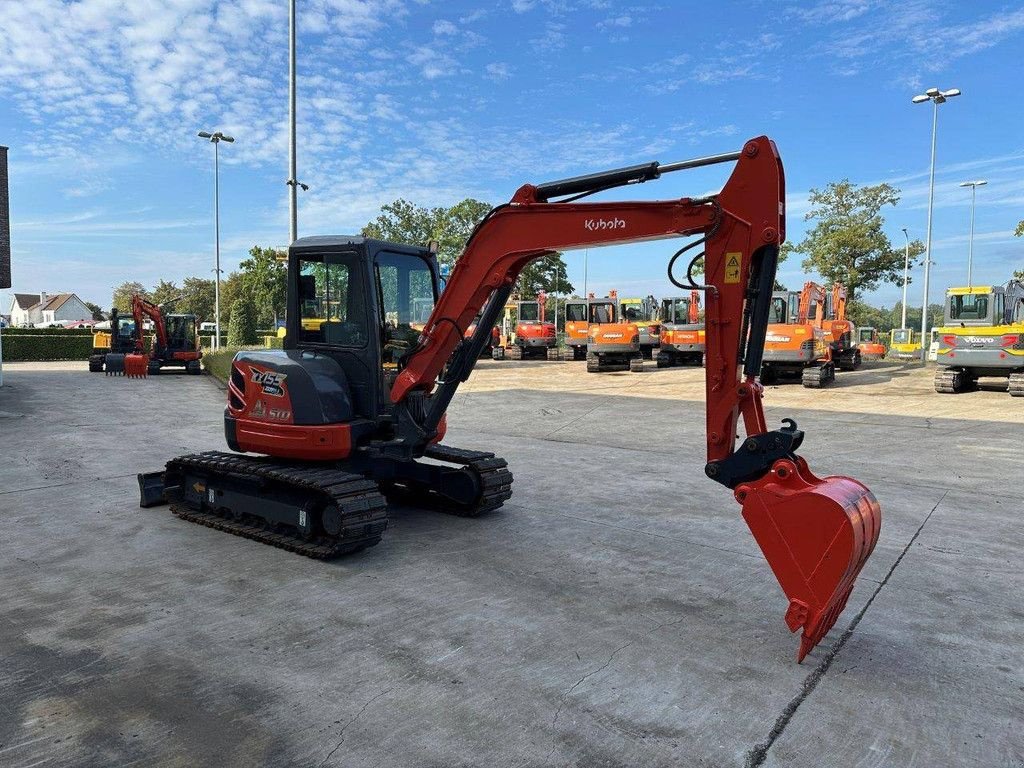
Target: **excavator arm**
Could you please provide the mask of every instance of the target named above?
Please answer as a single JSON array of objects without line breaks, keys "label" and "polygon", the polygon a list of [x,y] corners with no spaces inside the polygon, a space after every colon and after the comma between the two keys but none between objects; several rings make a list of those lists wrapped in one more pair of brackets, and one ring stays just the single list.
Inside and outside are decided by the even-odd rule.
[{"label": "excavator arm", "polygon": [[[666,165],[655,163],[540,185],[523,185],[508,203],[493,210],[476,229],[390,393],[397,412],[400,450],[422,451],[433,437],[460,382],[468,378],[489,328],[504,305],[521,270],[532,261],[557,251],[689,236],[703,237],[705,272],[706,386],[706,475],[729,488],[743,507],[743,515],[790,602],[785,621],[792,631],[803,628],[799,660],[822,639],[836,621],[878,537],[881,510],[870,490],[855,480],[843,477],[817,478],[796,452],[804,436],[788,418],[781,429],[768,431],[762,406],[763,388],[758,380],[780,245],[785,238],[785,197],[783,168],[773,141],[761,136],[750,141],[738,152]],[[575,203],[575,199],[594,192],[654,179],[667,172],[735,160],[736,166],[719,195],[666,201]],[[464,331],[482,311],[477,332],[464,343]],[[737,427],[742,418],[747,438],[736,450]]]},{"label": "excavator arm", "polygon": [[136,352],[140,355],[143,351],[143,335],[141,331],[145,316],[153,320],[157,344],[165,348],[168,344],[168,339],[165,320],[161,308],[135,294],[132,298],[132,311],[138,331],[136,337]]}]

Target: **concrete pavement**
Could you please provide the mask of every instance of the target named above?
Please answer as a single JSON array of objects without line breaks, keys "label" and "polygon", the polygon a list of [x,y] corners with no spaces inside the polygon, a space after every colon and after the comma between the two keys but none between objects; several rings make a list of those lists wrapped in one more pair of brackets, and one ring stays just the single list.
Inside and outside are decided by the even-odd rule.
[{"label": "concrete pavement", "polygon": [[1024,765],[1024,667],[1019,477],[1024,407],[999,391],[929,397],[920,371],[878,365],[821,392],[779,386],[767,394],[769,420],[792,416],[809,435],[801,452],[818,474],[849,474],[871,486],[883,505],[883,536],[836,628],[800,667],[794,663],[797,641],[782,624],[785,601],[728,492],[703,477],[702,370],[684,369],[587,376],[581,363],[483,363],[449,410],[449,444],[495,451],[507,458],[516,477],[514,498],[498,514],[472,521],[395,506],[384,542],[365,553],[324,564],[177,520],[164,508],[140,510],[134,475],[183,452],[220,448],[223,394],[207,377],[163,376],[138,381],[87,374],[83,365],[7,365],[0,397],[0,615],[0,765],[223,765],[454,766]]}]

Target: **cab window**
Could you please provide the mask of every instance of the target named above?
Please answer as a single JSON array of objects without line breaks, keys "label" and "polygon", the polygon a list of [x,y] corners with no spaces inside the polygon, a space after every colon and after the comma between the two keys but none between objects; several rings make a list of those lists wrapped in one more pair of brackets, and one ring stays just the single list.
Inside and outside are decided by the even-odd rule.
[{"label": "cab window", "polygon": [[597,324],[608,323],[612,323],[616,322],[616,315],[614,305],[608,304],[592,304],[590,307],[590,317],[589,322]]},{"label": "cab window", "polygon": [[587,305],[582,303],[567,303],[565,306],[565,316],[567,321],[572,322],[583,322],[587,320]]},{"label": "cab window", "polygon": [[302,256],[299,261],[298,294],[300,323],[299,336],[300,343],[326,344],[351,347],[364,347],[368,338],[364,297],[358,276],[357,256],[353,253]]},{"label": "cab window", "polygon": [[427,261],[415,255],[383,252],[376,257],[376,269],[382,317],[378,318],[383,328],[383,360],[384,364],[395,363],[414,346],[432,311],[436,300],[433,272]]},{"label": "cab window", "polygon": [[990,302],[989,295],[967,294],[950,296],[948,311],[950,320],[954,321],[977,320],[988,320]]},{"label": "cab window", "polygon": [[784,297],[772,297],[771,306],[769,316],[769,323],[785,324],[787,320],[787,299]]},{"label": "cab window", "polygon": [[518,307],[518,318],[520,322],[535,322],[539,321],[539,304],[535,302],[521,302]]}]

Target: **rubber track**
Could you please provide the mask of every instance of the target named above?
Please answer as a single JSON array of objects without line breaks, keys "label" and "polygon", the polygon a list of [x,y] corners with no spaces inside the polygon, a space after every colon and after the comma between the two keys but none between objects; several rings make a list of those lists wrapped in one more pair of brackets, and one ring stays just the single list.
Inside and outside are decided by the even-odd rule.
[{"label": "rubber track", "polygon": [[1014,373],[1009,375],[1008,386],[1008,391],[1011,397],[1024,397],[1024,373]]},{"label": "rubber track", "polygon": [[934,381],[935,392],[949,394],[955,394],[961,392],[963,388],[962,383],[962,375],[959,371],[955,371],[948,369],[941,369],[936,371]]},{"label": "rubber track", "polygon": [[342,514],[342,529],[336,537],[321,532],[315,539],[307,539],[291,532],[268,529],[245,518],[237,520],[187,506],[181,498],[170,500],[171,511],[179,518],[317,559],[329,559],[373,546],[380,541],[388,524],[386,501],[379,492],[375,483],[359,475],[333,469],[291,465],[266,457],[251,458],[231,453],[213,451],[176,458],[167,463],[166,475],[171,476],[190,470],[197,471],[209,477],[231,475],[237,477],[255,478],[279,486],[291,486],[296,492],[298,506],[314,495],[321,495],[326,503],[335,503]]},{"label": "rubber track", "polygon": [[464,466],[477,473],[483,489],[480,499],[471,507],[463,507],[447,504],[440,507],[442,511],[462,517],[476,517],[487,512],[500,508],[512,495],[513,474],[508,470],[506,461],[489,452],[474,451],[441,445],[431,445],[424,454],[428,458]]},{"label": "rubber track", "polygon": [[809,366],[803,369],[801,380],[804,387],[811,388],[820,388],[834,379],[834,370],[825,365],[818,366]]}]

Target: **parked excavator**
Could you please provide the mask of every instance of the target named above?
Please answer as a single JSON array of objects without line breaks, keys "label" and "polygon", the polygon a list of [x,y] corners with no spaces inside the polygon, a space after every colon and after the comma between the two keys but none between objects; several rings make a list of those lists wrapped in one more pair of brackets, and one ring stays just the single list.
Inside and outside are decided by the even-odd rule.
[{"label": "parked excavator", "polygon": [[619,304],[620,316],[624,322],[636,323],[639,335],[639,344],[642,358],[649,360],[654,359],[654,350],[659,347],[661,326],[658,314],[658,301],[652,295],[642,298],[621,298]]},{"label": "parked excavator", "polygon": [[613,290],[604,299],[590,299],[590,324],[588,328],[587,360],[587,372],[636,371],[643,371],[643,360],[640,348],[640,332],[636,323],[627,321],[621,316],[617,291]]},{"label": "parked excavator", "polygon": [[586,351],[589,335],[590,314],[589,303],[593,296],[591,295],[587,298],[579,298],[573,297],[566,300],[564,306],[565,318],[563,359],[574,361],[586,360]]},{"label": "parked excavator", "polygon": [[881,342],[879,333],[877,328],[868,326],[858,328],[858,346],[863,360],[881,360],[886,356],[887,352],[885,344]]},{"label": "parked excavator", "polygon": [[963,392],[974,387],[980,377],[1007,377],[1009,394],[1014,397],[1024,397],[1024,282],[1014,279],[1005,285],[954,287],[947,289],[943,327],[935,330],[939,341],[936,360],[939,366],[935,374],[934,387],[937,392],[950,394]]},{"label": "parked excavator", "polygon": [[[202,354],[198,342],[196,316],[189,314],[167,314],[166,309],[178,299],[156,305],[136,294],[132,296],[130,317],[119,316],[115,308],[111,319],[110,352],[96,353],[97,334],[94,334],[94,353],[89,360],[89,371],[107,370],[108,375],[123,375],[136,378],[159,373],[163,366],[182,366],[188,374],[200,374]],[[145,351],[144,328],[147,317],[151,321],[154,332],[153,346],[149,352]]]},{"label": "parked excavator", "polygon": [[656,360],[658,369],[687,364],[702,365],[705,351],[705,329],[700,317],[700,295],[698,290],[692,290],[688,296],[663,299],[661,309],[661,322],[660,345]]},{"label": "parked excavator", "polygon": [[124,375],[124,357],[134,351],[136,346],[137,326],[135,318],[130,314],[125,315],[118,312],[117,308],[112,308],[109,330],[96,330],[93,334],[93,351],[88,360],[89,372],[104,372],[108,375],[117,376]]},{"label": "parked excavator", "polygon": [[887,358],[901,360],[920,360],[922,355],[922,347],[919,333],[912,329],[904,328],[890,330],[890,340]]},{"label": "parked excavator", "polygon": [[[833,626],[878,538],[881,514],[877,500],[863,484],[843,476],[817,478],[797,452],[804,436],[791,419],[769,431],[762,406],[763,389],[758,380],[780,245],[785,236],[783,168],[773,141],[759,136],[735,152],[669,164],[652,163],[519,188],[510,201],[492,210],[474,230],[422,332],[409,328],[411,298],[437,296],[437,262],[429,249],[354,237],[315,237],[296,240],[289,248],[287,332],[283,350],[239,351],[232,364],[224,422],[229,452],[206,452],[172,458],[162,471],[139,476],[142,505],[167,502],[180,518],[322,559],[376,545],[388,524],[384,493],[402,493],[409,502],[471,517],[499,508],[511,495],[512,478],[505,461],[487,452],[443,446],[447,410],[461,383],[468,378],[523,267],[560,251],[665,238],[698,237],[676,252],[671,265],[692,248],[704,257],[706,286],[687,285],[707,290],[706,475],[732,491],[755,538],[789,600],[785,620],[791,631],[802,630],[798,659],[802,660]],[[730,178],[719,194],[661,201],[579,202],[587,194],[656,179],[667,172],[734,161]],[[331,312],[317,330],[303,329],[299,306],[331,303]],[[480,311],[477,332],[466,342],[463,331]],[[385,275],[400,287],[393,293],[378,288]],[[735,447],[741,418],[747,436]],[[392,313],[399,319],[394,327],[383,320]],[[392,371],[381,363],[398,362]]]},{"label": "parked excavator", "polygon": [[833,284],[827,299],[826,314],[827,320],[825,324],[827,332],[831,334],[830,355],[835,367],[843,371],[852,371],[858,369],[862,362],[862,354],[858,346],[858,339],[855,326],[847,317],[847,295],[846,288],[838,282]]},{"label": "parked excavator", "polygon": [[541,290],[535,300],[522,300],[515,302],[516,318],[514,334],[505,346],[496,346],[492,353],[493,360],[507,359],[513,360],[530,359],[558,359],[557,338],[554,323],[545,319],[547,295]]},{"label": "parked excavator", "polygon": [[831,335],[826,329],[825,309],[826,301],[826,290],[816,283],[808,281],[800,292],[790,291],[777,291],[773,293],[770,311],[770,323],[767,329],[761,378],[764,383],[775,382],[779,377],[800,378],[804,387],[819,388],[834,380],[835,367],[831,357]]}]

